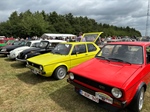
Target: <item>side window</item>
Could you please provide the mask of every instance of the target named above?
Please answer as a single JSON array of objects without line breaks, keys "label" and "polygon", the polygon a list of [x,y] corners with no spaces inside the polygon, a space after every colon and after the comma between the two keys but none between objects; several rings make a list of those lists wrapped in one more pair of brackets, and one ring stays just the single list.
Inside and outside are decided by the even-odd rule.
[{"label": "side window", "polygon": [[72,55],[77,54],[86,53],[86,48],[85,44],[78,44],[80,45],[75,45],[72,52]]},{"label": "side window", "polygon": [[146,49],[146,55],[147,63],[150,63],[150,46],[147,46]]},{"label": "side window", "polygon": [[34,47],[38,47],[40,43],[41,42],[36,42],[38,43],[35,43],[31,46]]},{"label": "side window", "polygon": [[33,42],[32,47],[37,47],[38,43],[34,43]]},{"label": "side window", "polygon": [[88,50],[88,52],[96,51],[96,47],[92,44],[87,44]]},{"label": "side window", "polygon": [[78,45],[78,52],[79,54],[84,53],[86,53],[86,48],[85,44],[81,44],[83,45]]}]

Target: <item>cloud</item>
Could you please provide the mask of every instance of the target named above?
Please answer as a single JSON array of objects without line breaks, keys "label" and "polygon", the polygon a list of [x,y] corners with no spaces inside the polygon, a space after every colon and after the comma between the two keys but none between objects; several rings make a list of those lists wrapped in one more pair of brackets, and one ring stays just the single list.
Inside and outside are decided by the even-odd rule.
[{"label": "cloud", "polygon": [[24,1],[18,0],[11,1],[13,0],[1,0],[0,3],[0,13],[1,19],[0,17],[0,22],[7,20],[11,13],[15,11],[19,13],[29,10],[33,12],[37,11],[41,11],[43,10],[47,13],[49,13],[55,11],[59,14],[63,14],[62,15],[66,14],[71,13],[75,16],[86,16],[89,18],[95,19],[98,23],[104,23],[112,25],[125,27],[128,26],[135,29],[140,31],[144,36],[145,34],[146,22],[147,16],[148,4],[148,0],[147,1],[143,0],[97,0],[58,0],[57,1],[51,0],[28,0]]}]

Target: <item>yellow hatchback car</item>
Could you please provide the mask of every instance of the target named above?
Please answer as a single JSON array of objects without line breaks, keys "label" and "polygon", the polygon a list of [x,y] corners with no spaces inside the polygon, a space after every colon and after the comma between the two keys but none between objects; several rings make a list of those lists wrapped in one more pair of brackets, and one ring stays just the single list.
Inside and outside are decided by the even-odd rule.
[{"label": "yellow hatchback car", "polygon": [[73,67],[79,65],[79,64],[84,62],[92,58],[97,54],[100,49],[94,42],[64,42],[66,43],[61,43],[56,46],[52,51],[52,52],[44,54],[27,59],[27,65],[26,65],[34,74],[38,74],[47,77],[54,76],[55,79],[59,80],[65,78],[66,75],[68,70],[69,70]]}]

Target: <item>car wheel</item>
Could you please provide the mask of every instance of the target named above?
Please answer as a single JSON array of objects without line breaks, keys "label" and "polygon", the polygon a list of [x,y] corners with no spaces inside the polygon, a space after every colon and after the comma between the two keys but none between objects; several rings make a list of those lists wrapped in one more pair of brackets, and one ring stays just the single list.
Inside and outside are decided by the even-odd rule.
[{"label": "car wheel", "polygon": [[143,106],[144,100],[144,94],[145,92],[144,87],[142,87],[139,92],[137,96],[133,102],[132,106],[130,106],[130,109],[134,111],[135,112],[140,112]]},{"label": "car wheel", "polygon": [[64,78],[65,78],[66,74],[67,74],[67,70],[65,66],[60,66],[56,68],[54,74],[54,78],[58,80],[60,80]]}]

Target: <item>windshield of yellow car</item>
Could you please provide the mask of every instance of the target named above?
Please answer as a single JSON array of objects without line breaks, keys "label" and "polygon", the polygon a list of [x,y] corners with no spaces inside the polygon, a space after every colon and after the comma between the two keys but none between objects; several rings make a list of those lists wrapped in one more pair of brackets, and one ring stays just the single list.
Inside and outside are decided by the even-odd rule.
[{"label": "windshield of yellow car", "polygon": [[52,51],[52,53],[56,54],[67,55],[69,54],[70,50],[71,50],[72,44],[58,44]]},{"label": "windshield of yellow car", "polygon": [[96,56],[98,58],[111,61],[125,62],[133,64],[142,64],[144,59],[143,58],[143,51],[142,46],[134,45],[115,45],[109,44],[111,45],[107,44],[109,45],[105,45],[102,49]]}]

